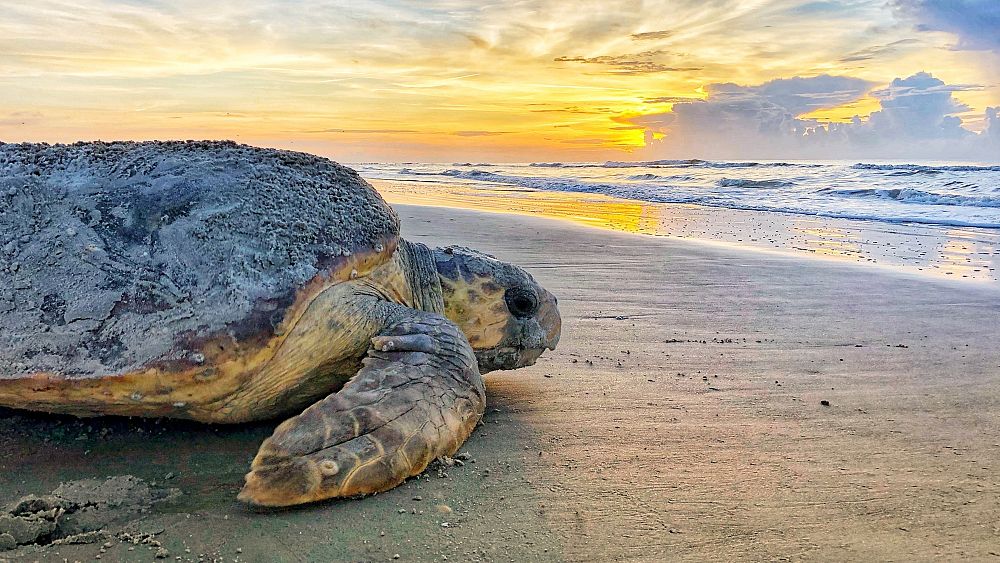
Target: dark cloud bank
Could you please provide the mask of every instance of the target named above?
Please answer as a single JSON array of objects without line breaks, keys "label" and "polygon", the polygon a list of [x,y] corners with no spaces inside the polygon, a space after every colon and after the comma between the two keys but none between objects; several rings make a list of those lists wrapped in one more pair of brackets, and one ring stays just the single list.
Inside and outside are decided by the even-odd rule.
[{"label": "dark cloud bank", "polygon": [[[897,78],[883,87],[858,79],[825,75],[816,77],[781,79],[754,86],[715,84],[707,86],[708,97],[703,101],[656,99],[651,101],[675,101],[672,112],[638,117],[630,121],[646,129],[646,156],[658,158],[891,159],[976,160],[1000,162],[1000,107],[985,108],[985,130],[977,134],[964,126],[959,114],[968,114],[972,110],[955,98],[954,92],[980,87],[972,85],[948,85],[925,71],[906,78]],[[890,0],[889,4],[901,21],[910,23],[917,32],[946,32],[956,37],[952,49],[974,51],[986,61],[996,61],[1000,48],[1000,0]],[[879,101],[881,108],[865,118],[855,117],[851,123],[824,123],[800,117],[816,109],[831,108],[860,99],[869,93]],[[873,58],[877,52],[854,54],[855,59]]]},{"label": "dark cloud bank", "polygon": [[951,33],[959,39],[953,48],[964,50],[977,50],[1000,51],[1000,3],[996,0],[894,0],[889,3],[899,17],[913,22],[918,31],[941,31]]},{"label": "dark cloud bank", "polygon": [[[778,79],[759,85],[712,84],[707,87],[708,97],[703,101],[688,101],[674,104],[671,112],[637,117],[632,122],[646,129],[646,152],[655,157],[738,159],[753,158],[768,159],[797,158],[820,159],[854,158],[885,159],[981,160],[1000,161],[1000,108],[986,108],[986,130],[978,134],[964,127],[958,115],[971,109],[954,98],[954,92],[978,87],[966,85],[948,85],[929,74],[922,72],[904,79],[896,78],[887,87],[872,89],[874,85],[861,79],[825,75],[811,78]],[[817,109],[834,107],[860,99],[868,93],[878,99],[881,107],[866,118],[855,117],[851,123],[825,123],[799,117]]]}]

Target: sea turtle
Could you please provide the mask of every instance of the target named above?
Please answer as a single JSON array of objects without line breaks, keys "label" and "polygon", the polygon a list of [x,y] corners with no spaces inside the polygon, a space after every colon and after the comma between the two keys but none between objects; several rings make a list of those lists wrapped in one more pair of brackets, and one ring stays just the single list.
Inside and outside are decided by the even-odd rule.
[{"label": "sea turtle", "polygon": [[400,238],[398,216],[355,171],[314,155],[221,142],[91,142],[68,145],[0,144],[0,406],[58,413],[186,418],[212,423],[237,423],[299,413],[280,424],[255,457],[238,498],[254,505],[280,506],[383,491],[424,470],[433,459],[455,453],[481,419],[486,399],[482,373],[527,366],[558,343],[561,323],[555,298],[520,268],[464,247],[432,248]]}]

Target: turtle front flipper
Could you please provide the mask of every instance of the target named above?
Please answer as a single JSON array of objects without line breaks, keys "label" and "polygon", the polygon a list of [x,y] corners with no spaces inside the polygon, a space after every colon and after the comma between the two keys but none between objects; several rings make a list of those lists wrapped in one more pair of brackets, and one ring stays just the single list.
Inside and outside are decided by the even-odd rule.
[{"label": "turtle front flipper", "polygon": [[485,389],[472,348],[456,324],[438,315],[399,307],[385,330],[374,337],[362,369],[338,392],[307,408],[303,413],[282,423],[260,448],[239,497],[242,501],[262,506],[285,506],[332,498],[374,493],[386,490],[423,471],[433,459],[455,453],[480,421],[485,405]]}]

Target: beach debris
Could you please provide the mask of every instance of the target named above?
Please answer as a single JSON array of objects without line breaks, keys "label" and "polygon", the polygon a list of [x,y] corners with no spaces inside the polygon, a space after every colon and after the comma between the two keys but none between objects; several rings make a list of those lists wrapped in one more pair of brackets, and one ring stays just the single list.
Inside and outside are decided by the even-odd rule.
[{"label": "beach debris", "polygon": [[831,404],[829,400],[825,400],[825,399],[820,401],[820,405],[829,407]]}]

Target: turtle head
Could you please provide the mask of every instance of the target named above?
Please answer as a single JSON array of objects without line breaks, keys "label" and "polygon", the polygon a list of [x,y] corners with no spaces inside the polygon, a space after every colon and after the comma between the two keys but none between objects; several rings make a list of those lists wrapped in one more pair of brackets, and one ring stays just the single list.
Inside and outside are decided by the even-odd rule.
[{"label": "turtle head", "polygon": [[443,294],[445,316],[459,326],[473,347],[482,373],[504,369],[513,369],[534,364],[545,349],[554,350],[560,336],[561,322],[555,297],[535,282],[531,275],[515,265],[503,262],[483,253],[463,247],[451,246],[434,250],[434,254]]}]

